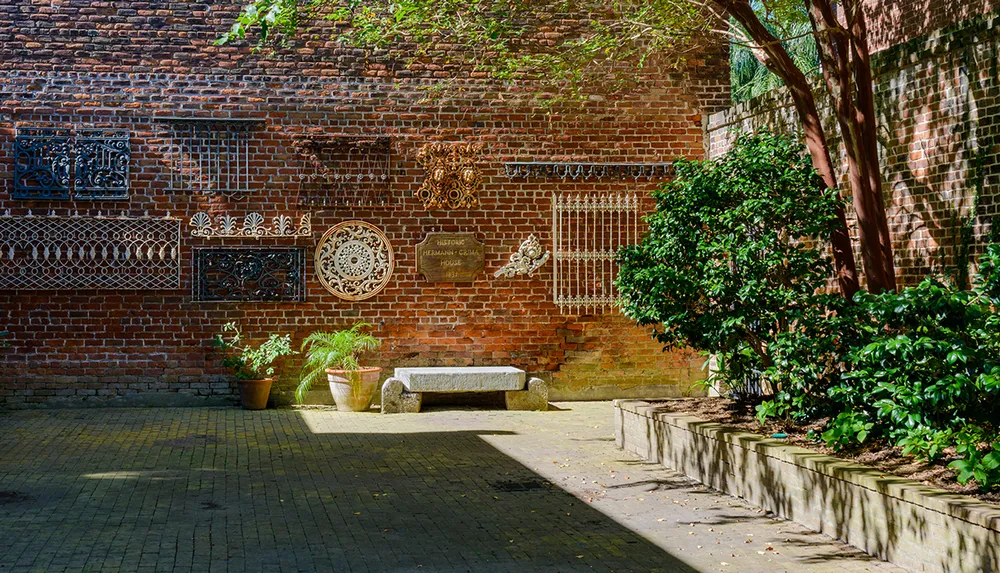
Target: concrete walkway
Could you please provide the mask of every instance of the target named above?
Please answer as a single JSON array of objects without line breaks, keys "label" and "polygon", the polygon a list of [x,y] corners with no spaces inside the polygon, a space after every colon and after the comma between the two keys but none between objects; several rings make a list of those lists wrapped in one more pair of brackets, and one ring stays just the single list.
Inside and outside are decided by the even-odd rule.
[{"label": "concrete walkway", "polygon": [[201,571],[474,571],[811,572],[900,571],[798,525],[766,517],[736,499],[710,492],[659,466],[647,464],[614,448],[610,403],[565,403],[546,413],[478,410],[440,410],[390,416],[316,409],[249,412],[236,409],[96,409],[0,413],[0,572]]}]

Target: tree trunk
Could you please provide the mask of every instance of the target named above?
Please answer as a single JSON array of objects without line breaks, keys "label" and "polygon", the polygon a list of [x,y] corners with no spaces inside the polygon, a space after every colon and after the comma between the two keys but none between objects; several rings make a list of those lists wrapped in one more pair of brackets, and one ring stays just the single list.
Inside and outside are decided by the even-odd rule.
[{"label": "tree trunk", "polygon": [[[758,57],[765,66],[783,80],[790,92],[797,115],[802,125],[804,139],[816,169],[827,187],[833,189],[838,187],[837,180],[827,140],[811,87],[803,72],[797,67],[780,42],[760,21],[747,0],[715,0],[719,5],[739,22],[759,46]],[[838,227],[830,237],[841,295],[849,299],[860,289],[850,235],[843,206],[838,203],[837,209]]]},{"label": "tree trunk", "polygon": [[865,41],[854,36],[865,33],[861,8],[851,0],[845,0],[843,5],[848,22],[848,29],[841,25],[831,0],[809,0],[809,12],[822,64],[824,79],[834,106],[844,145],[854,206],[857,216],[862,259],[869,290],[875,292],[896,289],[891,244],[881,190],[881,175],[878,161],[872,80]]},{"label": "tree trunk", "polygon": [[844,5],[852,8],[855,13],[849,28],[851,34],[853,67],[855,74],[858,108],[862,116],[861,132],[863,139],[861,146],[866,155],[864,164],[876,210],[876,216],[886,278],[886,289],[895,290],[897,286],[896,281],[893,249],[886,215],[882,190],[882,174],[878,155],[877,124],[873,90],[874,80],[871,73],[870,55],[867,43],[867,30],[863,9],[859,2],[850,0]]}]

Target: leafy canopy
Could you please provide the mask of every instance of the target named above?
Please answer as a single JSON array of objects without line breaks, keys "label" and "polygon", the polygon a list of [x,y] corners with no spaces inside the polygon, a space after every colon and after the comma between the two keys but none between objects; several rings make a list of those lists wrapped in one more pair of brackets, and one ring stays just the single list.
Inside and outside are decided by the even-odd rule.
[{"label": "leafy canopy", "polygon": [[[733,42],[739,46],[755,47],[743,32],[723,16],[725,1],[693,2],[686,0],[332,0],[253,0],[246,5],[229,31],[219,39],[219,44],[250,39],[258,50],[294,46],[297,37],[331,37],[345,46],[392,54],[411,64],[434,56],[441,59],[450,71],[476,72],[497,80],[532,79],[540,84],[542,91],[553,88],[577,97],[628,88],[653,67],[678,68],[690,59],[701,58],[707,46]],[[806,23],[803,0],[753,0],[759,19],[783,39],[802,35]],[[764,76],[767,70],[742,66],[747,74]]]},{"label": "leafy canopy", "polygon": [[[818,48],[812,33],[812,26],[804,3],[800,3],[783,6],[780,13],[768,16],[769,9],[768,4],[759,0],[754,0],[752,4],[767,30],[777,38],[783,39],[782,45],[799,69],[808,76],[817,73],[820,67]],[[733,20],[732,27],[734,31],[730,49],[730,87],[733,101],[738,103],[749,100],[784,85],[783,81],[763,65],[758,57],[753,44],[745,30]]]}]

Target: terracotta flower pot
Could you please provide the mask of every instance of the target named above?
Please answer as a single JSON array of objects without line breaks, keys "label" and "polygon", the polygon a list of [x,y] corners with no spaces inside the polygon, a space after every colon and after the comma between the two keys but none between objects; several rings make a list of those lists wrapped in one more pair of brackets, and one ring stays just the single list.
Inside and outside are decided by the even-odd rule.
[{"label": "terracotta flower pot", "polygon": [[361,368],[356,371],[348,371],[332,369],[326,370],[332,395],[339,411],[351,411],[355,412],[364,411],[368,409],[378,385],[382,368],[377,367]]},{"label": "terracotta flower pot", "polygon": [[249,410],[262,410],[266,408],[273,380],[271,377],[263,380],[239,380],[239,386],[241,402],[243,408]]}]

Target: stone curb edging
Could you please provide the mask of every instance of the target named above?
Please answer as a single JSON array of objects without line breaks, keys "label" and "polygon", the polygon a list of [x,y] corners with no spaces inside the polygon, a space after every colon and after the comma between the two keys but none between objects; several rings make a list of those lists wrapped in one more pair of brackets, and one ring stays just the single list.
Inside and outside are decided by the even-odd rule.
[{"label": "stone curb edging", "polygon": [[721,491],[738,496],[777,515],[838,538],[884,560],[915,571],[939,572],[1000,573],[1000,506],[925,485],[844,460],[684,414],[673,413],[639,400],[614,400],[617,446],[672,468]]}]

